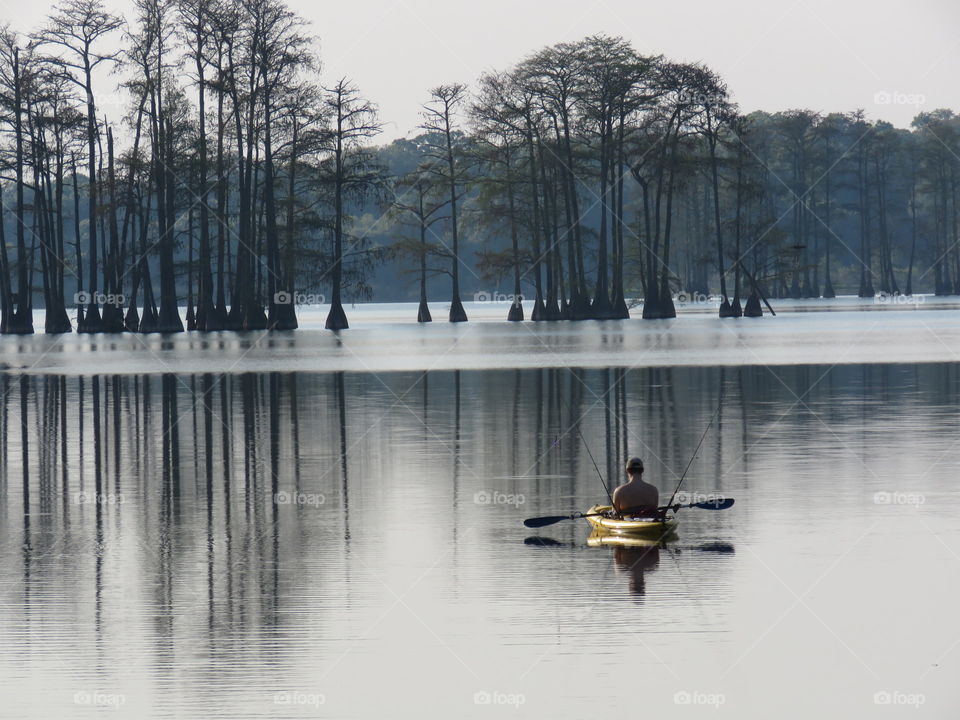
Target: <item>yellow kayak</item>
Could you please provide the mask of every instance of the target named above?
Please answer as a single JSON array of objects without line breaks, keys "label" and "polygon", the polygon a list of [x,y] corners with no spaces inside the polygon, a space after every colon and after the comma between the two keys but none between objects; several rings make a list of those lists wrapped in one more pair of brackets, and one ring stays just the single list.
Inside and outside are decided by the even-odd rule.
[{"label": "yellow kayak", "polygon": [[[596,532],[620,535],[638,536],[655,539],[667,538],[675,533],[678,522],[675,517],[662,519],[644,518],[612,518],[599,515],[586,518]],[[586,514],[604,513],[612,509],[609,505],[595,505],[588,510]]]}]

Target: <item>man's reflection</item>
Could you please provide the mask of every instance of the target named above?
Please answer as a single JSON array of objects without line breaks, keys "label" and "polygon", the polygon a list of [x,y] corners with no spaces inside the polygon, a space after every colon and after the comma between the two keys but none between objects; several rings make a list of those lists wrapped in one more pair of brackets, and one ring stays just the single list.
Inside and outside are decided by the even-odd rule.
[{"label": "man's reflection", "polygon": [[595,547],[606,545],[612,546],[614,551],[614,563],[618,570],[628,573],[630,577],[629,585],[631,593],[641,596],[645,593],[645,573],[655,570],[659,566],[660,558],[660,551],[663,541],[612,535],[603,533],[592,533],[588,539],[588,545]]},{"label": "man's reflection", "polygon": [[614,559],[617,569],[629,573],[630,577],[629,585],[631,593],[642,596],[645,592],[645,573],[654,570],[659,566],[660,556],[660,543],[655,543],[647,547],[618,545],[614,549]]}]

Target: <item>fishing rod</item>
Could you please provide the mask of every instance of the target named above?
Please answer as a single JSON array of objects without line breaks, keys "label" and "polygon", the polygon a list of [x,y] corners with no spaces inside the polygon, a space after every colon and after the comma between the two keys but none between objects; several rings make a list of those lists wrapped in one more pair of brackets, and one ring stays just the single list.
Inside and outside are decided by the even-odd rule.
[{"label": "fishing rod", "polygon": [[719,415],[722,405],[725,390],[725,386],[721,384],[721,389],[716,410],[710,422],[704,431],[693,454],[690,459],[666,507],[673,506],[673,501],[682,484],[689,469],[698,453],[707,434]]},{"label": "fishing rod", "polygon": [[[673,501],[683,482],[691,466],[693,461],[698,453],[707,434],[719,415],[725,391],[725,386],[721,384],[721,390],[719,395],[717,408],[709,424],[702,434],[697,446],[686,467],[665,508],[669,508],[673,505]],[[614,506],[612,495],[607,484],[603,478],[598,466],[586,440],[579,426],[579,422],[575,422],[574,426],[588,454],[612,507]],[[565,401],[561,394],[560,398],[562,403],[566,405],[571,411],[572,417],[572,409]]]},{"label": "fishing rod", "polygon": [[576,422],[575,427],[586,450],[601,482],[612,507],[614,505],[612,496],[608,486],[603,477],[588,445],[585,438],[579,428],[579,421]]},{"label": "fishing rod", "polygon": [[[586,450],[601,483],[610,502],[611,507],[613,507],[613,498],[608,486],[602,475],[586,440],[579,426],[579,419],[573,424]],[[573,414],[572,407],[565,401],[561,389],[560,399],[562,404],[566,405],[572,418]]]}]

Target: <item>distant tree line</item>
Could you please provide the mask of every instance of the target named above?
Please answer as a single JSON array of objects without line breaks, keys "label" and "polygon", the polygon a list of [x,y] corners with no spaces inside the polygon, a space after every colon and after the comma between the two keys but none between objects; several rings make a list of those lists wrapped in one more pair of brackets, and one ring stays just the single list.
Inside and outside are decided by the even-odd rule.
[{"label": "distant tree line", "polygon": [[[99,0],[64,0],[37,31],[25,36],[0,26],[0,333],[32,334],[34,305],[42,298],[47,333],[70,332],[74,307],[78,332],[172,332],[193,331],[297,328],[296,303],[307,293],[329,300],[328,329],[347,328],[343,298],[370,298],[374,271],[411,272],[419,285],[419,321],[431,321],[427,290],[438,275],[450,279],[450,321],[468,320],[461,299],[461,272],[474,266],[485,281],[509,280],[513,290],[508,320],[523,320],[522,296],[533,299],[531,320],[626,319],[631,303],[642,301],[644,318],[673,318],[675,293],[719,291],[721,316],[760,315],[762,297],[833,297],[838,280],[863,296],[931,289],[938,294],[960,294],[960,119],[948,110],[919,114],[910,131],[867,120],[863,112],[823,115],[807,111],[741,114],[720,77],[704,66],[638,54],[624,38],[601,35],[543,48],[503,72],[486,73],[473,89],[455,82],[425,92],[421,134],[380,148],[372,145],[381,128],[376,109],[347,78],[322,83],[316,46],[304,21],[280,0],[134,0],[129,20],[112,15]],[[95,84],[107,67],[120,76],[120,92],[105,96]]]}]

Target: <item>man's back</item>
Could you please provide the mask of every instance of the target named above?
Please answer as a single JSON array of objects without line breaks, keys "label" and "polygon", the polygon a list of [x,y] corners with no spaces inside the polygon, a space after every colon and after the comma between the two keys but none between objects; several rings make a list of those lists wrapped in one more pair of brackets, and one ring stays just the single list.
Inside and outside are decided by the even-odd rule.
[{"label": "man's back", "polygon": [[659,502],[659,493],[656,487],[644,481],[640,478],[635,478],[628,483],[615,489],[613,496],[614,507],[618,514],[630,509],[630,515],[652,515],[656,514]]}]

